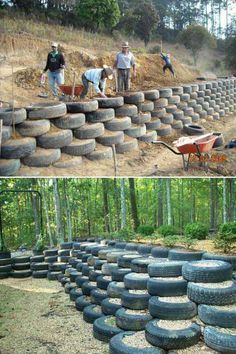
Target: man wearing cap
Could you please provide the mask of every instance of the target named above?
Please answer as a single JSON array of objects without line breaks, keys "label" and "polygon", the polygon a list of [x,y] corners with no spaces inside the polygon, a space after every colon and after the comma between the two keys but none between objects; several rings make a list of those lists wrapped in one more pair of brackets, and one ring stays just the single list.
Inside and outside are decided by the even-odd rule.
[{"label": "man wearing cap", "polygon": [[170,54],[162,53],[160,55],[163,61],[164,66],[163,67],[163,72],[165,75],[165,71],[168,69],[172,74],[174,78],[175,74],[171,61],[170,56]]},{"label": "man wearing cap", "polygon": [[113,78],[113,72],[112,68],[109,67],[104,65],[103,68],[93,69],[87,70],[82,76],[82,80],[84,88],[80,97],[81,99],[85,98],[88,92],[89,87],[89,83],[92,83],[96,93],[97,94],[101,97],[106,98],[105,91],[106,85],[106,81],[107,79],[112,80]]},{"label": "man wearing cap", "polygon": [[118,71],[118,91],[126,91],[130,89],[130,70],[132,66],[133,68],[133,73],[135,78],[136,76],[136,67],[134,55],[129,51],[129,43],[125,41],[122,45],[122,51],[118,53],[117,52],[116,59],[114,65],[114,66]]},{"label": "man wearing cap", "polygon": [[64,84],[64,76],[65,60],[63,54],[58,51],[58,44],[54,42],[52,44],[52,51],[48,54],[47,61],[44,71],[44,74],[47,70],[48,72],[48,76],[49,82],[51,89],[52,92],[55,97],[58,96],[57,87],[57,85],[61,85]]}]

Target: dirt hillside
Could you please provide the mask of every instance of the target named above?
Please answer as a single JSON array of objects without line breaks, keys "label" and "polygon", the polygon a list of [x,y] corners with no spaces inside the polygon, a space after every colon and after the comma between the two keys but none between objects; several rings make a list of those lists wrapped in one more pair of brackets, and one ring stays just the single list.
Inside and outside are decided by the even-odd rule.
[{"label": "dirt hillside", "polygon": [[[14,35],[7,33],[0,33],[0,88],[2,93],[3,99],[8,100],[12,98],[12,91],[19,105],[31,103],[38,100],[37,95],[45,89],[40,87],[40,74],[45,65],[47,54],[50,49],[50,41],[46,39],[42,39],[26,33],[18,33]],[[159,54],[138,54],[138,49],[132,48],[137,60],[138,75],[136,79],[132,81],[132,90],[155,88],[163,86],[174,85],[180,83],[193,81],[199,73],[182,64],[173,57],[173,62],[176,73],[175,79],[168,73],[164,76],[162,70],[162,63]],[[102,55],[96,53],[96,49],[80,47],[68,43],[60,42],[60,48],[65,56],[66,62],[65,79],[65,83],[71,85],[73,81],[74,71],[77,77],[76,82],[81,84],[81,75],[86,69],[94,67],[99,67],[104,64],[113,65],[114,59],[116,52],[113,48],[112,52],[104,51]],[[111,93],[115,90],[115,83],[113,80],[109,85],[108,92]],[[48,85],[46,82],[46,92],[48,92]]]}]

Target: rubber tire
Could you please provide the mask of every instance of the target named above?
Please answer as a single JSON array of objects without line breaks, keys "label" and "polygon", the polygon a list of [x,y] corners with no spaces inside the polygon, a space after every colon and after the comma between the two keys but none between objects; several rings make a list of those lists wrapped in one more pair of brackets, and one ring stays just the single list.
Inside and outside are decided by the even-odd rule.
[{"label": "rubber tire", "polygon": [[73,114],[68,114],[63,117],[53,120],[53,124],[57,127],[61,129],[77,129],[84,125],[85,123],[85,115],[82,113],[77,113]]},{"label": "rubber tire", "polygon": [[19,159],[0,159],[0,176],[11,176],[15,174],[20,168],[21,164]]},{"label": "rubber tire", "polygon": [[185,133],[191,136],[196,135],[203,135],[205,132],[204,128],[198,125],[190,124],[185,124],[184,127],[184,133]]},{"label": "rubber tire", "polygon": [[58,118],[64,116],[66,113],[66,106],[63,102],[58,103],[52,102],[54,103],[38,103],[31,105],[33,106],[26,107],[28,119],[37,119],[35,120],[42,119],[49,119]]},{"label": "rubber tire", "polygon": [[115,118],[115,113],[114,109],[110,108],[105,108],[107,109],[98,109],[97,111],[90,113],[86,114],[86,120],[91,123],[102,123],[110,121]]},{"label": "rubber tire", "polygon": [[137,106],[133,105],[128,105],[126,104],[116,109],[115,112],[116,117],[125,117],[127,116],[131,118],[138,115],[138,110]]},{"label": "rubber tire", "polygon": [[84,309],[86,307],[91,305],[91,302],[86,300],[87,296],[80,296],[82,297],[78,297],[75,301],[75,306],[77,310],[82,312]]},{"label": "rubber tire", "polygon": [[90,295],[91,299],[91,301],[92,303],[97,305],[101,305],[102,301],[107,298],[108,298],[108,297],[107,293],[102,293],[98,291],[101,289],[96,289],[92,290]]},{"label": "rubber tire", "polygon": [[[233,272],[232,265],[228,263],[220,261],[195,261],[197,262],[192,262],[184,264],[182,269],[183,277],[188,281],[198,283],[212,283],[223,282],[227,280],[231,280]],[[213,265],[209,267],[207,266],[206,268],[201,266],[200,267],[201,263],[205,263],[206,262],[210,264],[213,263]],[[215,263],[219,265],[214,265]]]},{"label": "rubber tire", "polygon": [[107,288],[107,294],[109,297],[116,298],[121,298],[123,293],[124,293],[125,289],[124,283],[122,282],[111,281]]},{"label": "rubber tire", "polygon": [[16,125],[21,123],[26,120],[27,116],[26,110],[23,108],[14,109],[14,113],[13,114],[13,110],[9,108],[5,109],[0,109],[0,120],[3,120],[3,125],[8,126],[12,126],[14,121]]},{"label": "rubber tire", "polygon": [[169,248],[161,247],[157,246],[159,247],[153,247],[151,253],[152,257],[161,258],[168,258],[169,250],[170,250]]},{"label": "rubber tire", "polygon": [[120,305],[109,302],[112,300],[109,298],[105,298],[101,303],[101,308],[104,315],[109,316],[107,315],[111,315],[115,316],[117,310],[118,310],[123,307],[122,306],[120,303]]},{"label": "rubber tire", "polygon": [[236,283],[233,283],[231,287],[225,288],[209,288],[203,287],[199,284],[190,282],[188,284],[187,294],[189,298],[189,299],[198,304],[215,305],[219,306],[228,305],[234,304],[236,301]]},{"label": "rubber tire", "polygon": [[97,99],[99,107],[100,108],[116,108],[120,107],[124,105],[124,98],[122,97],[110,97],[106,98],[99,98]]},{"label": "rubber tire", "polygon": [[74,288],[70,290],[69,296],[71,301],[76,301],[77,298],[83,296],[83,294],[81,290],[82,289],[76,288]]},{"label": "rubber tire", "polygon": [[132,119],[131,118],[133,124],[145,124],[151,120],[151,115],[148,111],[148,113],[140,113],[136,116],[133,116]]},{"label": "rubber tire", "polygon": [[120,154],[125,154],[123,153],[129,152],[134,150],[138,150],[139,148],[138,142],[136,138],[130,138],[126,136],[125,135],[124,140],[121,144],[117,144],[115,148],[116,148],[116,152]]},{"label": "rubber tire", "polygon": [[15,256],[17,257],[13,257],[12,260],[12,264],[26,263],[30,263],[30,256]]},{"label": "rubber tire", "polygon": [[129,117],[122,117],[118,118],[115,118],[109,121],[104,123],[105,128],[112,131],[122,131],[126,129],[130,128],[131,124],[131,118]]},{"label": "rubber tire", "polygon": [[11,265],[12,263],[11,258],[5,258],[1,259],[0,257],[0,266]]},{"label": "rubber tire", "polygon": [[135,310],[143,310],[148,309],[149,301],[151,299],[151,295],[147,293],[139,294],[133,294],[128,291],[130,290],[125,290],[122,294],[121,298],[123,307]]},{"label": "rubber tire", "polygon": [[135,273],[128,273],[124,278],[125,289],[140,290],[146,290],[147,288],[147,284],[149,279],[149,275],[147,274],[141,274],[141,277],[139,276]]},{"label": "rubber tire", "polygon": [[12,134],[12,127],[10,126],[3,126],[2,129],[2,144],[9,140],[11,138]]},{"label": "rubber tire", "polygon": [[35,152],[34,152],[30,155],[22,159],[22,163],[27,166],[32,167],[47,167],[57,162],[61,157],[61,150],[59,149],[48,149],[36,148]]},{"label": "rubber tire", "polygon": [[150,278],[148,281],[147,286],[148,291],[150,295],[155,296],[162,296],[166,297],[171,296],[179,296],[186,295],[187,291],[187,281],[183,279],[170,280],[167,278],[164,280],[154,278]]},{"label": "rubber tire", "polygon": [[32,275],[32,271],[30,270],[23,270],[21,271],[14,271],[13,273],[13,271],[9,274],[11,274],[11,277],[16,278],[23,278],[30,277]]},{"label": "rubber tire", "polygon": [[109,318],[114,318],[114,316],[104,316],[95,320],[95,321],[93,324],[93,334],[94,338],[106,343],[109,343],[110,339],[114,336],[124,331],[115,326],[112,326],[105,323],[105,319],[106,320]]},{"label": "rubber tire", "polygon": [[26,121],[22,123],[17,126],[17,130],[22,136],[29,137],[37,137],[47,133],[50,129],[50,124],[49,120],[42,120],[34,121],[26,120]]},{"label": "rubber tire", "polygon": [[144,91],[145,100],[155,101],[155,100],[159,99],[160,95],[158,90],[146,90],[148,91]]},{"label": "rubber tire", "polygon": [[124,96],[124,103],[127,104],[136,104],[134,105],[144,102],[144,93],[142,92],[128,92],[130,93],[125,93]]},{"label": "rubber tire", "polygon": [[89,123],[91,124],[86,124],[81,127],[81,128],[74,130],[74,136],[79,139],[91,139],[96,138],[103,135],[104,133],[104,127],[103,123],[92,123],[94,124]]},{"label": "rubber tire", "polygon": [[62,147],[62,152],[72,156],[83,156],[87,155],[91,153],[95,150],[96,144],[95,139],[83,139],[85,140],[74,139],[71,144],[63,148]]},{"label": "rubber tire", "polygon": [[41,263],[31,263],[31,270],[35,271],[44,270],[48,270],[49,268],[49,264],[44,262],[39,262]]},{"label": "rubber tire", "polygon": [[45,257],[53,256],[57,256],[58,254],[58,250],[56,249],[51,249],[47,250],[43,250],[45,251],[43,252]]},{"label": "rubber tire", "polygon": [[83,101],[75,102],[70,102],[66,103],[67,111],[69,113],[84,113],[93,112],[97,110],[98,108],[98,101],[96,100],[81,100]]},{"label": "rubber tire", "polygon": [[91,306],[86,306],[83,311],[83,319],[85,322],[93,324],[95,320],[101,317],[104,317],[104,314],[100,313],[96,311],[93,309],[99,305],[89,305]]},{"label": "rubber tire", "polygon": [[104,279],[103,276],[99,276],[97,279],[97,287],[103,290],[107,290],[108,286],[109,285],[111,281]]},{"label": "rubber tire", "polygon": [[135,347],[126,345],[123,341],[124,336],[130,336],[136,333],[134,332],[129,331],[127,332],[123,332],[115,336],[110,340],[109,349],[109,354],[159,354],[164,354],[166,353],[163,349],[155,347],[148,347],[143,349],[139,349]]},{"label": "rubber tire", "polygon": [[183,250],[179,249],[173,249],[169,251],[169,256],[168,254],[169,260],[187,261],[190,261],[201,260],[202,256],[204,252],[199,251],[193,252],[187,252]]},{"label": "rubber tire", "polygon": [[124,268],[118,268],[114,270],[113,269],[111,273],[112,279],[112,281],[121,282],[123,282],[125,275],[131,273],[131,269],[129,267],[128,269]]},{"label": "rubber tire", "polygon": [[156,130],[158,136],[163,137],[163,136],[167,136],[172,134],[172,129],[171,125],[168,125],[162,124],[162,126]]},{"label": "rubber tire", "polygon": [[227,311],[220,307],[216,308],[215,306],[211,306],[202,304],[198,306],[198,315],[201,321],[206,324],[208,325],[221,327],[226,328],[236,328],[236,310]]},{"label": "rubber tire", "polygon": [[131,262],[131,268],[132,272],[141,273],[148,273],[148,265],[151,263],[159,262],[160,261],[164,261],[164,259],[156,259],[149,257],[139,257],[139,259],[133,259]]},{"label": "rubber tire", "polygon": [[124,330],[133,331],[139,331],[144,330],[147,323],[152,320],[152,318],[150,314],[139,314],[141,315],[135,314],[127,314],[125,308],[120,308],[116,313],[116,323],[118,327]]},{"label": "rubber tire", "polygon": [[235,354],[236,350],[236,336],[227,334],[221,332],[216,328],[208,326],[206,326],[204,330],[204,342],[211,348],[215,350],[220,353]]},{"label": "rubber tire", "polygon": [[171,262],[161,263],[154,263],[149,265],[148,268],[148,273],[150,277],[177,277],[182,275],[182,269],[183,265],[187,262],[183,261],[169,261]]},{"label": "rubber tire", "polygon": [[20,138],[22,139],[17,139],[15,140],[11,139],[4,143],[1,148],[1,156],[4,160],[4,158],[9,159],[18,159],[23,158],[29,155],[35,151],[36,147],[36,142],[35,138]]},{"label": "rubber tire", "polygon": [[217,260],[227,262],[233,265],[233,270],[236,270],[236,256],[219,255],[207,252],[203,254],[202,259],[211,260]]},{"label": "rubber tire", "polygon": [[135,138],[141,137],[142,136],[146,134],[146,125],[144,124],[136,125],[135,123],[135,125],[133,124],[130,128],[125,130],[124,133],[130,137]]},{"label": "rubber tire", "polygon": [[17,264],[13,264],[12,267],[13,270],[29,270],[30,268],[30,263],[15,263]]},{"label": "rubber tire", "polygon": [[200,326],[194,323],[187,329],[177,330],[171,330],[163,329],[153,324],[159,322],[156,320],[149,322],[146,327],[146,338],[150,344],[155,346],[159,346],[167,350],[170,349],[183,349],[191,346],[198,343],[200,339],[201,334],[201,330]]},{"label": "rubber tire", "polygon": [[190,319],[197,315],[198,311],[197,306],[193,301],[188,300],[188,302],[182,303],[165,302],[161,301],[161,298],[154,296],[149,300],[149,304],[148,308],[150,313],[153,318],[156,318],[166,320],[185,320]]},{"label": "rubber tire", "polygon": [[33,271],[32,273],[32,277],[35,278],[39,279],[46,278],[47,278],[47,275],[48,271],[46,270],[39,270],[37,271]]},{"label": "rubber tire", "polygon": [[110,146],[123,143],[124,139],[124,133],[121,131],[117,131],[113,132],[109,131],[105,131],[104,134],[98,137],[97,138],[96,140],[101,144],[106,146]]},{"label": "rubber tire", "polygon": [[73,139],[73,135],[71,130],[67,129],[69,130],[60,130],[56,132],[50,133],[50,132],[41,136],[37,138],[37,144],[41,147],[47,149],[49,149],[62,148],[71,144]]}]

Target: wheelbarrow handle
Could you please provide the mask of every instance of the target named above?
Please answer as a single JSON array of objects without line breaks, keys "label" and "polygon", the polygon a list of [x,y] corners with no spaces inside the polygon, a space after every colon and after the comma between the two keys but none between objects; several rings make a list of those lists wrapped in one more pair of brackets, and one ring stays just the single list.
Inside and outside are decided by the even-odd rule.
[{"label": "wheelbarrow handle", "polygon": [[180,152],[175,151],[171,146],[170,146],[164,142],[162,141],[152,141],[152,144],[157,144],[164,145],[166,147],[172,152],[177,155],[184,155]]}]

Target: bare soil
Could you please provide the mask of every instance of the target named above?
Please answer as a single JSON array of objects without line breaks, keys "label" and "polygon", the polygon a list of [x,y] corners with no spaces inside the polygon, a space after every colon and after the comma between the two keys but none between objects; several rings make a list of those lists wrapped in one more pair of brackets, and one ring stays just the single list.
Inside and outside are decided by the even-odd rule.
[{"label": "bare soil", "polygon": [[50,282],[46,279],[34,279],[30,278],[22,279],[10,279],[0,280],[0,342],[1,354],[17,354],[21,353],[40,354],[61,354],[65,353],[72,354],[109,354],[108,345],[101,342],[93,338],[92,329],[92,325],[83,321],[82,313],[77,311],[73,303],[69,299],[58,282]]}]

